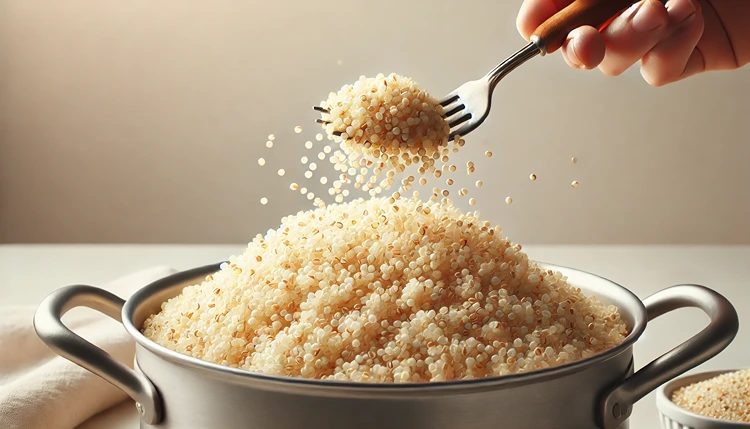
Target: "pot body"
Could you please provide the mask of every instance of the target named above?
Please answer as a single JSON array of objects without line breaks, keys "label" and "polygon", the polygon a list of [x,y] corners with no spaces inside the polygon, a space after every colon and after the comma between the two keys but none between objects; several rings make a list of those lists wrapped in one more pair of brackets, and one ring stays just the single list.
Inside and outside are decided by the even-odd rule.
[{"label": "pot body", "polygon": [[[513,385],[471,387],[445,392],[414,390],[399,392],[388,390],[330,388],[313,388],[303,385],[284,385],[256,380],[236,382],[215,373],[171,362],[138,345],[137,365],[156,387],[162,397],[164,418],[159,425],[140,424],[142,429],[304,429],[455,429],[460,428],[483,429],[511,428],[516,429],[594,429],[600,427],[597,417],[603,395],[612,387],[628,377],[633,371],[631,346],[610,359],[586,367],[580,371]],[[626,420],[617,429],[628,429]]]},{"label": "pot body", "polygon": [[[662,290],[642,301],[628,290],[606,279],[573,269],[541,264],[546,268],[562,272],[571,284],[607,304],[617,305],[630,334],[616,347],[583,360],[552,368],[494,378],[415,384],[378,384],[324,381],[266,375],[223,366],[183,355],[156,344],[142,335],[140,329],[145,319],[160,310],[162,303],[219,269],[219,263],[175,274],[155,282],[134,293],[127,302],[103,289],[82,285],[68,286],[52,293],[41,303],[35,314],[34,323],[38,335],[53,351],[98,375],[124,391],[136,401],[141,417],[141,429],[498,429],[626,429],[633,404],[660,385],[718,354],[732,341],[738,331],[738,317],[732,305],[718,293],[699,285],[678,285]],[[710,316],[711,322],[703,331],[634,373],[632,347],[645,329],[648,321],[681,307],[698,307]],[[121,322],[136,342],[136,365],[133,371],[69,330],[60,320],[66,311],[78,306],[86,306],[100,311]]]}]

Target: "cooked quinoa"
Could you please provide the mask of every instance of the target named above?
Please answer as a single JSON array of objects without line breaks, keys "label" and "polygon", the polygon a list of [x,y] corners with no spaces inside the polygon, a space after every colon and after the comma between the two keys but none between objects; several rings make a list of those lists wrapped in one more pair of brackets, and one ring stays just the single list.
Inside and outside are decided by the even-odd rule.
[{"label": "cooked quinoa", "polygon": [[144,321],[143,335],[172,350],[207,361],[261,373],[306,378],[388,383],[426,382],[499,376],[557,366],[597,354],[621,343],[628,331],[615,306],[606,306],[567,283],[563,274],[541,269],[516,245],[501,236],[501,229],[479,218],[477,212],[461,213],[448,199],[425,203],[416,198],[374,198],[330,205],[283,218],[280,228],[256,237],[241,255],[230,258],[219,271],[164,303],[160,312]]},{"label": "cooked quinoa", "polygon": [[718,419],[750,423],[750,369],[737,371],[722,374],[715,377],[680,388],[674,392],[671,399],[675,404],[688,410],[701,415]]},{"label": "cooked quinoa", "polygon": [[[450,128],[444,118],[443,110],[436,99],[423,90],[411,79],[394,74],[387,75],[380,74],[373,78],[361,77],[353,84],[344,86],[337,92],[331,92],[327,100],[321,103],[323,127],[329,139],[339,144],[341,149],[329,157],[336,170],[342,173],[337,182],[350,183],[374,196],[390,188],[395,183],[394,174],[402,172],[410,165],[418,166],[419,175],[436,174],[435,163],[448,161]],[[463,140],[456,138],[453,146],[463,145]],[[407,182],[402,184],[401,190],[408,190]],[[379,178],[385,172],[385,177]]]}]

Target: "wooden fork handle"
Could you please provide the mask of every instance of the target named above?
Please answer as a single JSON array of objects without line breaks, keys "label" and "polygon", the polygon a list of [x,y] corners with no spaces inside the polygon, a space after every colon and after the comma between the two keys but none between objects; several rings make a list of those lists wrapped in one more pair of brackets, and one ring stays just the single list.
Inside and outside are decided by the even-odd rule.
[{"label": "wooden fork handle", "polygon": [[570,5],[563,9],[539,26],[533,34],[545,49],[545,53],[552,53],[562,46],[572,30],[582,26],[592,26],[600,30],[611,22],[613,18],[636,2],[638,0],[575,0]]}]

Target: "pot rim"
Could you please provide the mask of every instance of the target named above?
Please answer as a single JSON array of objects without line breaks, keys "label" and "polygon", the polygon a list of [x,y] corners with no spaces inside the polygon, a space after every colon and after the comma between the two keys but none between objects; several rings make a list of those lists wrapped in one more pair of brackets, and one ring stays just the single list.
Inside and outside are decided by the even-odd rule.
[{"label": "pot rim", "polygon": [[671,398],[673,393],[678,389],[694,383],[700,382],[723,374],[750,369],[749,368],[725,369],[697,372],[691,373],[672,380],[660,386],[656,392],[656,402],[659,413],[681,424],[685,424],[698,429],[721,429],[723,428],[746,429],[750,428],[750,423],[741,422],[719,419],[698,414],[682,407],[674,403]]},{"label": "pot rim", "polygon": [[[133,319],[137,309],[159,291],[173,287],[177,283],[208,275],[219,270],[221,262],[178,272],[153,282],[135,292],[125,303],[122,310],[122,322],[130,336],[142,347],[159,357],[179,365],[208,372],[215,376],[221,376],[237,383],[258,382],[277,384],[289,387],[296,386],[306,386],[325,389],[351,389],[370,392],[396,390],[400,392],[415,391],[426,393],[449,390],[455,390],[505,387],[542,381],[576,373],[596,364],[609,360],[630,349],[645,330],[647,322],[647,315],[645,305],[633,292],[613,281],[595,274],[569,267],[540,262],[536,262],[539,266],[549,270],[558,271],[570,279],[571,275],[588,278],[591,282],[600,282],[606,287],[615,289],[621,297],[621,301],[630,301],[626,306],[621,302],[616,303],[620,314],[627,306],[627,314],[633,319],[633,324],[626,338],[617,346],[588,358],[555,367],[542,369],[524,373],[468,380],[455,380],[425,383],[372,383],[322,380],[271,375],[222,365],[185,355],[167,348],[145,337],[135,325]],[[581,287],[580,282],[570,282],[577,287]]]}]

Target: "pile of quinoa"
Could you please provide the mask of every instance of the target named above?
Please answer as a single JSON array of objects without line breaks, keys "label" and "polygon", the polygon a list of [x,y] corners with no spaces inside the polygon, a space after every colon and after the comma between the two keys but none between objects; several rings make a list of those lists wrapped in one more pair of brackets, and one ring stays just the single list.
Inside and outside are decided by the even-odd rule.
[{"label": "pile of quinoa", "polygon": [[606,306],[568,283],[561,273],[544,270],[528,259],[519,246],[502,237],[500,228],[480,219],[477,212],[462,213],[448,200],[422,202],[416,198],[371,198],[330,205],[283,218],[280,227],[252,240],[242,255],[234,256],[216,273],[164,303],[160,312],[147,318],[141,332],[155,342],[180,353],[219,364],[267,374],[318,379],[384,383],[419,383],[498,376],[558,366],[597,354],[619,344],[628,332],[615,306]]},{"label": "pile of quinoa", "polygon": [[675,391],[672,396],[672,401],[679,406],[697,414],[718,419],[741,422],[750,423],[750,369],[739,371],[729,372],[712,378],[683,387]]},{"label": "pile of quinoa", "polygon": [[[438,179],[443,170],[436,168],[436,164],[449,162],[449,141],[450,127],[444,118],[443,109],[436,100],[409,78],[393,74],[387,75],[379,74],[374,78],[361,77],[353,84],[345,85],[337,92],[331,92],[327,100],[321,102],[322,117],[321,122],[329,140],[338,144],[341,149],[329,157],[336,170],[342,173],[336,183],[354,183],[355,187],[369,192],[374,197],[394,185],[394,175],[413,165],[417,167],[420,175],[434,174]],[[458,136],[453,142],[454,151],[465,142]],[[410,182],[403,182],[401,190],[408,190]],[[381,174],[386,172],[387,176],[380,179]]]}]

